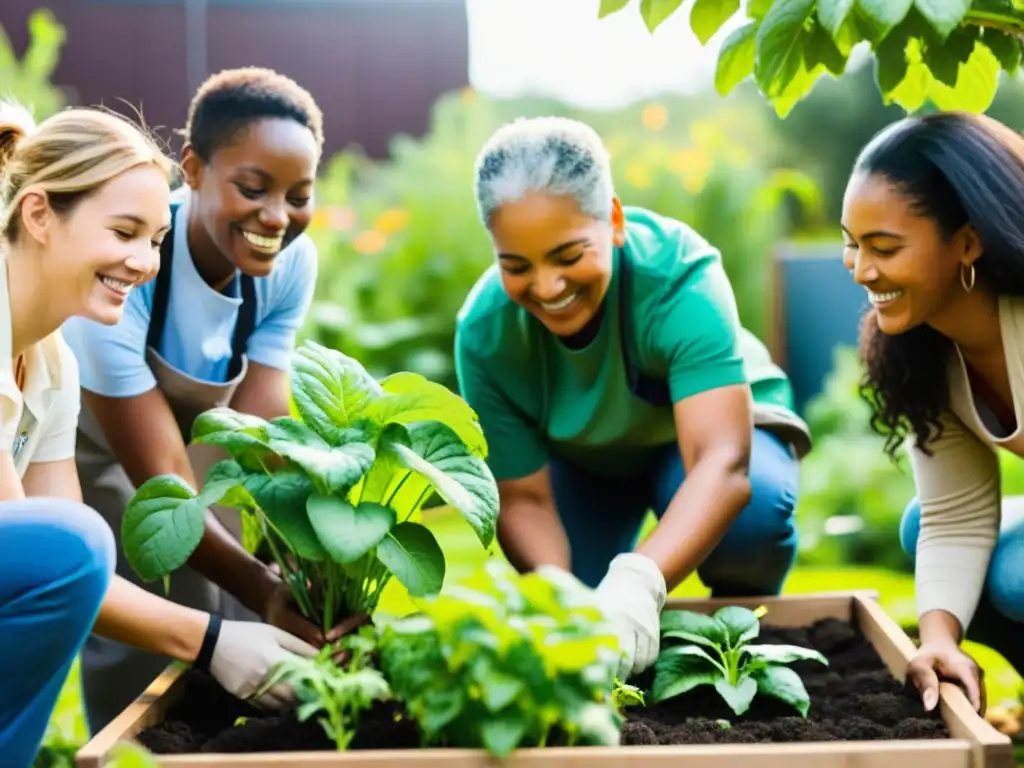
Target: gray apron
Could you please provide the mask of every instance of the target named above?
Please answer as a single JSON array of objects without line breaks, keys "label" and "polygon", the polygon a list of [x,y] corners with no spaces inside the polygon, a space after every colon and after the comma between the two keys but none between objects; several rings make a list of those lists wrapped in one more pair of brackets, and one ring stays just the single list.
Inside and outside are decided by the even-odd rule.
[{"label": "gray apron", "polygon": [[[220,612],[225,618],[258,621],[259,617],[241,605],[238,601],[187,565],[171,574],[169,594],[165,595],[162,581],[148,584],[141,582],[123,555],[121,536],[122,514],[136,489],[120,462],[115,458],[93,414],[83,402],[77,438],[76,457],[85,504],[98,511],[110,525],[116,538],[118,556],[116,573],[136,585],[155,594],[199,610]],[[171,281],[173,224],[161,247],[161,266],[157,276],[145,357],[160,390],[166,398],[187,446],[195,417],[210,408],[227,406],[247,371],[246,344],[255,324],[256,300],[253,278],[241,276],[242,301],[233,342],[233,356],[225,383],[204,383],[174,368],[158,352],[164,329]],[[80,654],[84,707],[91,732],[95,734],[139,696],[171,660],[90,634]],[[215,446],[188,446],[187,451],[196,481],[201,484],[207,469],[227,454]],[[241,524],[237,511],[215,507],[211,510],[236,538],[241,541]],[[172,222],[177,209],[172,207]]]}]

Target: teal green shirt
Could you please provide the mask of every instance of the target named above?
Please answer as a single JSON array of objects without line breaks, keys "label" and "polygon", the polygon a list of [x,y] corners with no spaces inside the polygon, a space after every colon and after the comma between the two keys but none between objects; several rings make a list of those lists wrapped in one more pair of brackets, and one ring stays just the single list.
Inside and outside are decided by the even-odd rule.
[{"label": "teal green shirt", "polygon": [[[586,347],[571,350],[505,294],[495,265],[484,273],[472,289],[458,315],[454,357],[461,394],[478,414],[489,449],[488,463],[497,480],[520,478],[541,469],[552,455],[604,474],[627,475],[644,467],[654,451],[677,440],[672,408],[651,406],[630,393],[619,337],[621,269],[614,267],[600,330]],[[630,354],[646,375],[667,381],[673,403],[722,386],[750,382],[755,400],[792,409],[791,385],[758,339],[740,325],[734,295],[717,250],[685,224],[642,209],[626,207],[626,247],[618,253],[629,260],[631,283],[624,310],[630,312]]]}]

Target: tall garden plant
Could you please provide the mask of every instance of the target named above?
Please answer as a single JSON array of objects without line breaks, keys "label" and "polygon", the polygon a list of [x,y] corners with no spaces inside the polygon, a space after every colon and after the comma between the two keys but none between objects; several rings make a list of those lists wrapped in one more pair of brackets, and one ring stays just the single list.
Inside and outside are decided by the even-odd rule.
[{"label": "tall garden plant", "polygon": [[177,476],[158,476],[142,484],[126,509],[122,533],[126,557],[139,576],[148,581],[165,578],[186,562],[202,539],[206,508],[220,504],[241,511],[246,548],[253,550],[265,540],[304,614],[329,629],[343,615],[374,610],[387,583],[394,576],[414,596],[438,594],[444,581],[446,560],[432,532],[413,518],[433,491],[464,517],[485,549],[493,542],[498,506],[497,486],[485,462],[486,444],[475,415],[465,402],[442,386],[413,373],[399,373],[378,382],[355,359],[308,341],[297,352],[291,377],[294,401],[300,418],[284,417],[266,420],[223,407],[202,414],[193,425],[192,442],[222,447],[230,456],[212,467],[198,493]]}]

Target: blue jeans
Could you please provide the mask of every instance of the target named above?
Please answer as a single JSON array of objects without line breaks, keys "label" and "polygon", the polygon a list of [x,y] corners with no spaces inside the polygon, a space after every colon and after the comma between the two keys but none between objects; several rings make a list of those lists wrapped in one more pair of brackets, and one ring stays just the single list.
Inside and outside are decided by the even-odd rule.
[{"label": "blue jeans", "polygon": [[[1004,656],[1019,674],[1024,674],[1024,643],[1021,639],[1024,621],[1024,519],[1012,522],[1001,531],[989,565],[979,606],[965,634],[968,639],[991,648]],[[900,524],[900,543],[904,552],[914,561],[920,529],[921,508],[916,497],[908,504]]]},{"label": "blue jeans", "polygon": [[[785,443],[768,431],[754,429],[749,474],[753,495],[717,546],[697,569],[701,582],[711,589],[712,597],[730,597],[778,594],[796,557],[797,535],[794,518],[799,482],[799,463]],[[596,476],[563,461],[552,460],[549,465],[554,497],[569,541],[573,574],[590,586],[597,586],[614,556],[634,549],[648,510],[653,510],[660,521],[685,476],[680,450],[674,443],[660,450],[646,473],[625,479]]]},{"label": "blue jeans", "polygon": [[61,499],[35,498],[0,503],[0,764],[14,768],[27,768],[34,760],[59,695],[74,660],[91,629],[113,573],[116,555],[112,531],[95,511],[83,505]]}]

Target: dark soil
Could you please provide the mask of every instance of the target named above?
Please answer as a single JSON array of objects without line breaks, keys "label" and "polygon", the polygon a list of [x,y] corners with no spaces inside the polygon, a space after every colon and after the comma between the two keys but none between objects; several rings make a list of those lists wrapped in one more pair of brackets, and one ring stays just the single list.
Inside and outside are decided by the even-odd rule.
[{"label": "dark soil", "polygon": [[[791,644],[818,649],[829,661],[828,668],[816,662],[797,662],[789,666],[803,679],[812,701],[807,719],[774,698],[758,695],[745,715],[737,719],[711,686],[702,686],[673,700],[656,705],[629,708],[622,734],[622,745],[735,743],[949,738],[949,732],[937,713],[926,713],[915,690],[894,680],[870,644],[850,625],[830,618],[803,629],[763,627],[758,642]],[[186,696],[169,711],[165,721],[138,734],[142,745],[159,754],[334,750],[334,746],[315,719],[300,724],[291,713],[267,715],[230,696],[207,676],[189,671]],[[421,747],[417,726],[403,715],[400,703],[378,703],[362,716],[360,728],[349,749],[401,749]],[[651,684],[651,671],[631,682],[646,689]],[[243,724],[234,724],[240,716],[248,719]],[[728,720],[731,727],[723,727],[720,720]]]}]

